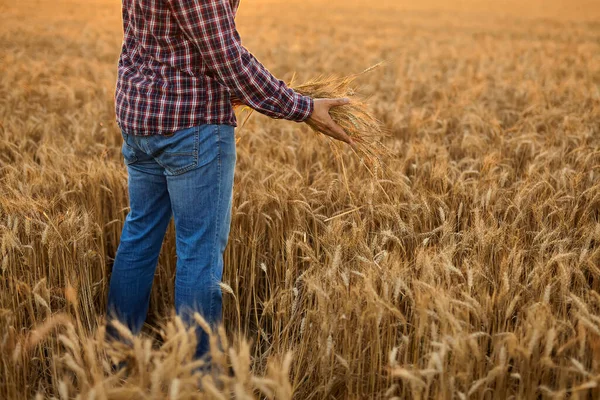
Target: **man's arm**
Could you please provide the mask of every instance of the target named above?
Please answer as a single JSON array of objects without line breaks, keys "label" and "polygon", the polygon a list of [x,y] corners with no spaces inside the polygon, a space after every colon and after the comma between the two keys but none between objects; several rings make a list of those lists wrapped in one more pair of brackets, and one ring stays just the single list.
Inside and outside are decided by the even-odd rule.
[{"label": "man's arm", "polygon": [[300,95],[287,86],[284,82],[275,78],[241,43],[241,39],[235,26],[234,17],[229,0],[167,0],[181,29],[198,46],[210,74],[231,90],[241,102],[262,113],[273,118],[285,119],[300,122],[306,121],[314,110],[314,101],[309,97]]}]

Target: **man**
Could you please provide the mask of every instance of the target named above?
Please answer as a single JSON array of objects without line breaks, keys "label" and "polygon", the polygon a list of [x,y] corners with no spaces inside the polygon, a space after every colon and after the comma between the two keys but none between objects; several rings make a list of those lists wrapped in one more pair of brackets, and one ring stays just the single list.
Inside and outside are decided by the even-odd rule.
[{"label": "man", "polygon": [[[214,326],[222,319],[221,282],[223,266],[223,253],[228,240],[231,215],[233,179],[236,160],[234,130],[236,121],[231,102],[234,98],[267,116],[299,122],[310,122],[327,135],[354,145],[351,139],[330,117],[329,108],[347,103],[347,99],[314,99],[298,94],[274,77],[242,44],[233,20],[240,0],[122,0],[124,39],[118,66],[118,77],[115,96],[117,121],[123,136],[122,152],[128,172],[130,210],[126,218],[111,275],[107,310],[110,317],[116,317],[135,333],[140,331],[147,314],[153,277],[165,232],[172,215],[175,223],[177,257],[175,287],[175,310],[189,323],[195,310]],[[199,340],[195,356],[202,357],[208,349],[207,336],[199,329]],[[118,338],[118,332],[109,324],[109,337]]]}]

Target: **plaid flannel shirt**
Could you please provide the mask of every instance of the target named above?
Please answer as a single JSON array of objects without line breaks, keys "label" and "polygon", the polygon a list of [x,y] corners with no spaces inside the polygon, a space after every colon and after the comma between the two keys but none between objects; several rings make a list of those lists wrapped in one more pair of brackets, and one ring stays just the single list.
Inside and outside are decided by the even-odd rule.
[{"label": "plaid flannel shirt", "polygon": [[122,0],[122,12],[124,35],[122,49],[118,64],[118,76],[115,95],[116,122],[122,130],[135,135],[170,134],[177,130],[203,124],[224,124],[238,126],[231,102],[234,98],[263,114],[275,118],[301,122],[309,118],[314,106],[313,100],[294,91],[272,75],[242,44],[234,22],[239,0]]}]

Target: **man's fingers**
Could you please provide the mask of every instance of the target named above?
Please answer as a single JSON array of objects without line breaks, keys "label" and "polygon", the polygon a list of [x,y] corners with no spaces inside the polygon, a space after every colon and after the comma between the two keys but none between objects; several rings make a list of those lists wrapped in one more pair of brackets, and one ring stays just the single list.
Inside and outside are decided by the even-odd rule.
[{"label": "man's fingers", "polygon": [[310,126],[311,124],[319,131],[337,140],[350,144],[354,149],[356,145],[350,136],[345,132],[343,128],[336,123],[331,117],[330,113],[327,112],[330,107],[341,106],[350,103],[350,98],[333,98],[331,99],[319,99],[315,101],[316,105],[318,101],[319,106],[314,108],[319,109],[319,112],[314,112],[308,122]]},{"label": "man's fingers", "polygon": [[332,107],[345,105],[349,103],[351,99],[347,98],[338,98],[336,99],[328,99],[327,103],[330,108]]},{"label": "man's fingers", "polygon": [[330,130],[334,133],[335,133],[338,139],[350,144],[352,143],[352,141],[349,135],[338,125],[334,123],[332,123],[329,127]]},{"label": "man's fingers", "polygon": [[[332,118],[331,119],[330,117],[325,126],[333,135],[332,136],[337,139],[345,142],[349,144],[352,144],[353,142],[349,135],[345,132],[345,130],[336,123],[335,122]],[[337,99],[340,100],[342,99]]]}]

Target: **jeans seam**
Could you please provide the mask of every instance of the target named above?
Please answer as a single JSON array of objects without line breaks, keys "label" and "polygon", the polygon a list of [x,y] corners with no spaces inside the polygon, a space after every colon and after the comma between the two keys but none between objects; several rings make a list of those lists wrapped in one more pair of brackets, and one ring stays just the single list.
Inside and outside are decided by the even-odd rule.
[{"label": "jeans seam", "polygon": [[194,146],[194,147],[193,151],[196,162],[196,165],[200,164],[199,163],[198,156],[199,158],[199,140],[200,130],[200,126],[197,126],[195,131]]},{"label": "jeans seam", "polygon": [[141,137],[139,141],[138,140],[139,147],[141,147],[143,151],[147,154],[149,154],[149,150],[147,141],[149,140],[145,137]]},{"label": "jeans seam", "polygon": [[[214,241],[212,247],[210,277],[211,286],[216,282],[213,282],[214,276],[214,271],[216,256],[219,253],[218,248],[219,244],[220,222],[221,194],[221,148],[220,130],[218,125],[216,126],[217,140],[217,200],[216,223]],[[211,318],[213,317],[214,309],[213,310],[214,301],[212,293],[209,297],[209,314]],[[211,287],[210,291],[217,289]]]},{"label": "jeans seam", "polygon": [[131,156],[131,161],[128,161],[124,156],[124,160],[126,164],[127,165],[132,164],[138,161],[138,157],[135,153],[135,148],[128,143],[129,135],[123,131],[124,135],[123,140],[126,147],[131,150],[132,155]]}]

